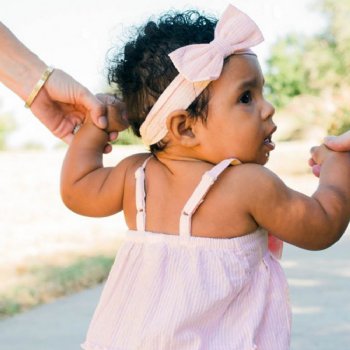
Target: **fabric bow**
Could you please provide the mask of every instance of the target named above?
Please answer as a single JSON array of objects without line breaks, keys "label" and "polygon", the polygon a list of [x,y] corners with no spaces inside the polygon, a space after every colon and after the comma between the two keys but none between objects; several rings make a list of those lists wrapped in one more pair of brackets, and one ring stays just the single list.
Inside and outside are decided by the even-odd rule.
[{"label": "fabric bow", "polygon": [[172,61],[178,71],[182,75],[188,80],[192,82],[196,82],[209,80],[210,81],[218,79],[221,73],[223,67],[224,59],[229,56],[238,51],[246,50],[258,44],[264,40],[262,33],[254,21],[244,13],[232,5],[229,5],[218,22],[214,34],[214,40],[207,44],[194,44],[182,47],[169,54]]}]

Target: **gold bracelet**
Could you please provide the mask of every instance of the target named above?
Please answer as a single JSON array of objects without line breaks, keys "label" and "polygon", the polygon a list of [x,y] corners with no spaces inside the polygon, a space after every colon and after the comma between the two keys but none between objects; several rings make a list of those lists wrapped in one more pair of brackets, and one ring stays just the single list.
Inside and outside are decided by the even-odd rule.
[{"label": "gold bracelet", "polygon": [[30,108],[30,107],[37,96],[39,92],[46,82],[53,71],[54,69],[52,66],[48,66],[45,70],[36,84],[25,102],[25,106],[26,108]]}]

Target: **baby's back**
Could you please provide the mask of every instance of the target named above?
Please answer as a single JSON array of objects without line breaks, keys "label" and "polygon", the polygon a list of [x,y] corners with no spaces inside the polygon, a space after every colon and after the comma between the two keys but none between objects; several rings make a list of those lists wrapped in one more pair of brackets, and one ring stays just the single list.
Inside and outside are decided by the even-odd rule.
[{"label": "baby's back", "polygon": [[[179,233],[179,219],[186,203],[193,193],[200,182],[204,173],[212,169],[213,165],[205,162],[197,161],[158,160],[154,156],[148,161],[145,171],[145,189],[146,195],[145,208],[147,215],[146,227],[149,232],[161,232],[175,235]],[[192,220],[192,236],[220,238],[230,238],[244,235],[255,231],[258,227],[248,214],[244,204],[246,200],[240,179],[241,175],[239,169],[245,165],[229,167],[223,171],[209,189],[203,201],[193,215]],[[134,155],[135,161],[128,171],[124,189],[124,212],[127,224],[130,229],[136,229],[136,205],[135,201],[136,195],[135,191],[136,185],[134,173],[150,155],[148,154]]]}]

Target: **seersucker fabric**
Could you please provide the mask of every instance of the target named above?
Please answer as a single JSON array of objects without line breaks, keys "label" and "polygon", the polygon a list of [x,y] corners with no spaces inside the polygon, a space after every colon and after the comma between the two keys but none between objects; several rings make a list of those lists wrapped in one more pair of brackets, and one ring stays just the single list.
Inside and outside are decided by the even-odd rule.
[{"label": "seersucker fabric", "polygon": [[129,230],[122,245],[119,250],[88,330],[87,337],[81,349],[88,350],[286,350],[290,347],[291,315],[286,278],[279,263],[268,250],[268,234],[262,227],[247,235],[228,239],[197,237],[191,236],[190,225],[192,216],[219,175],[234,160],[230,159],[220,163],[204,174],[202,180],[185,206],[180,219],[179,236],[145,231],[146,212],[145,207],[144,172],[146,162],[136,171],[136,201],[138,213],[137,231]]}]

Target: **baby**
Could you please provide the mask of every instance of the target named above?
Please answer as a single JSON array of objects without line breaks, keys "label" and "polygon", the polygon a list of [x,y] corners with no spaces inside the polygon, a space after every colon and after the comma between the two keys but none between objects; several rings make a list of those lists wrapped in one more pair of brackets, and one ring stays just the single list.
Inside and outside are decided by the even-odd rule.
[{"label": "baby", "polygon": [[335,153],[322,146],[315,152],[314,161],[322,165],[318,188],[311,198],[290,189],[273,173],[264,167],[274,146],[272,138],[277,126],[273,123],[274,108],[263,96],[264,78],[256,56],[250,48],[263,40],[260,30],[250,18],[233,6],[229,6],[219,21],[193,11],[166,14],[156,22],[149,21],[114,59],[109,68],[109,82],[117,83],[126,104],[129,124],[150,148],[151,152],[132,155],[113,167],[103,167],[102,154],[109,134],[87,121],[76,135],[67,153],[62,172],[62,198],[68,207],[79,214],[91,216],[108,216],[123,210],[129,230],[119,251],[93,318],[83,348],[87,350],[176,349],[284,350],[289,349],[291,318],[286,279],[279,263],[268,248],[268,232],[280,239],[302,248],[312,250],[325,249],[338,240],[346,229],[350,213],[350,156],[346,153]]}]

